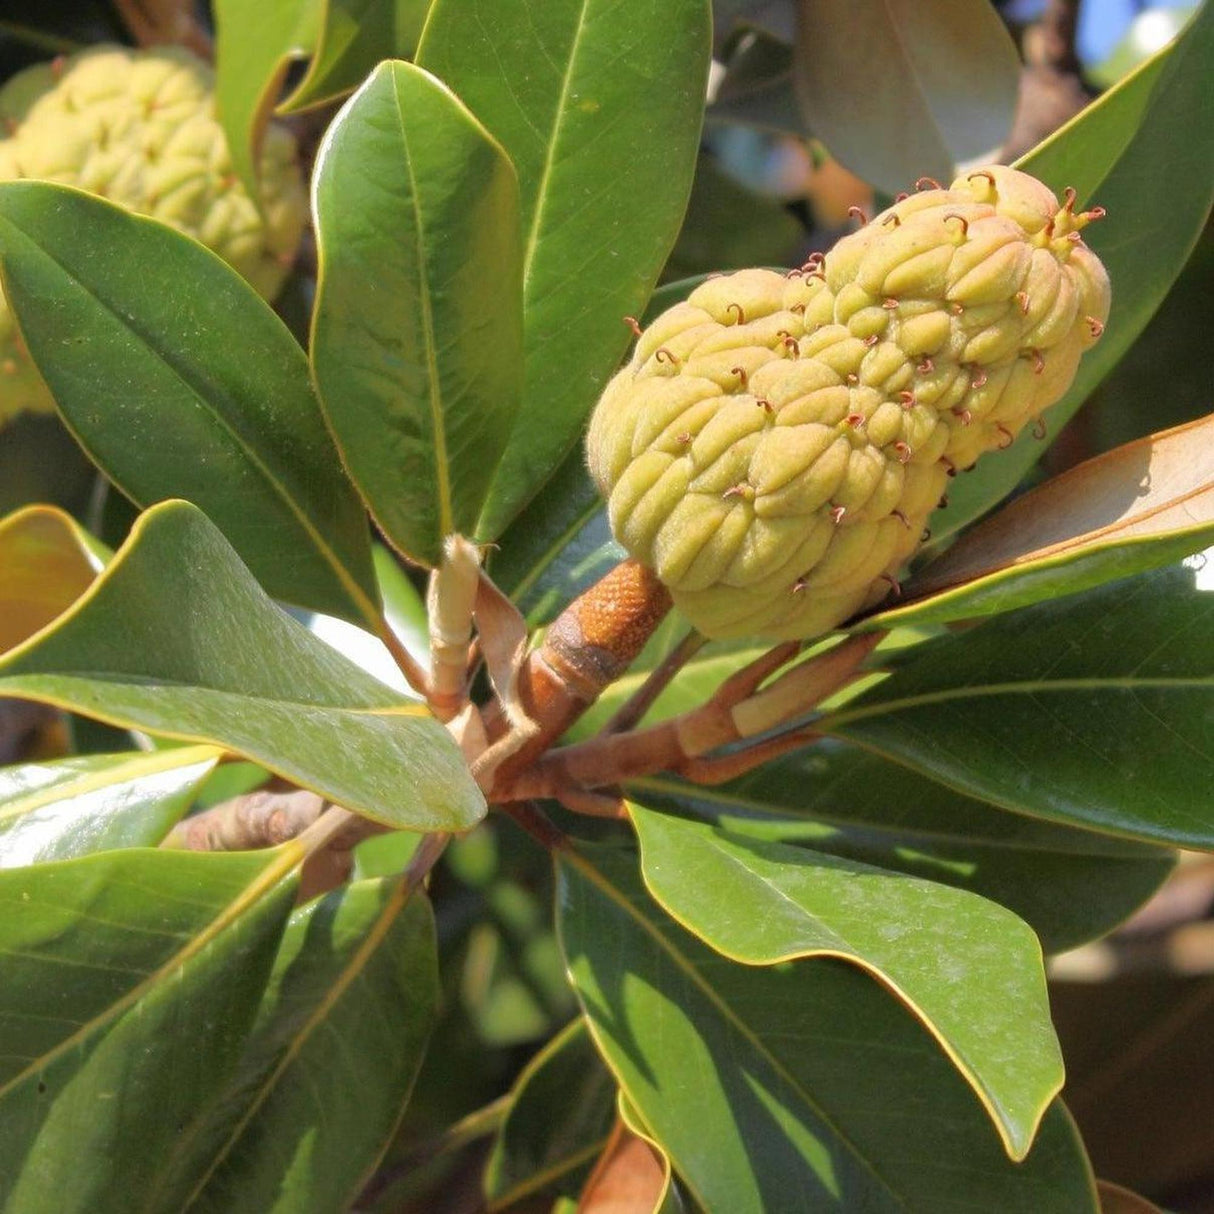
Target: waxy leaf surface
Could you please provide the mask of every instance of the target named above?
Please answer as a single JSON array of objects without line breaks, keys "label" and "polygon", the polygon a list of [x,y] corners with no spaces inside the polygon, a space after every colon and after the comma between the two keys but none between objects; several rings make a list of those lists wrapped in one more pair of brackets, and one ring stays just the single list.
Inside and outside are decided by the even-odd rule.
[{"label": "waxy leaf surface", "polygon": [[667,912],[706,943],[735,962],[762,966],[811,957],[836,957],[864,969],[910,1010],[937,1040],[986,1107],[1011,1156],[1021,1158],[1027,1153],[1039,1120],[1062,1085],[1062,1060],[1050,1021],[1040,946],[1028,925],[1002,906],[967,892],[813,850],[731,834],[707,823],[655,812],[633,802],[629,808],[641,844],[643,876],[648,889]]},{"label": "waxy leaf surface", "polygon": [[465,830],[484,814],[484,801],[452,739],[423,706],[402,698],[317,639],[271,602],[213,524],[188,502],[166,502],[144,514],[108,569],[58,624],[0,659],[0,694],[49,702],[118,725],[226,747],[348,808],[397,828]]},{"label": "waxy leaf surface", "polygon": [[5,289],[28,345],[70,428],[101,469],[138,505],[173,497],[189,498],[208,512],[272,596],[364,624],[376,614],[368,530],[361,504],[344,474],[311,387],[306,358],[287,328],[236,272],[199,244],[166,226],[70,188],[22,180],[0,185],[0,253]]},{"label": "waxy leaf surface", "polygon": [[827,739],[766,764],[743,777],[717,787],[698,787],[663,774],[634,781],[629,792],[648,806],[695,814],[729,833],[806,847],[971,891],[1007,906],[1032,926],[1047,953],[1055,953],[1104,935],[1145,902],[1172,871],[1175,856],[1166,849],[1008,813],[883,758],[834,739]]},{"label": "waxy leaf surface", "polygon": [[923,1029],[886,993],[852,967],[825,959],[761,969],[731,964],[669,919],[643,891],[632,854],[616,849],[582,847],[560,860],[560,926],[566,957],[596,1043],[632,1103],[701,1208],[755,1214],[775,1209],[820,1214],[824,1211],[997,1210],[1010,1214],[1095,1214],[1093,1183],[1077,1135],[1061,1105],[1051,1106],[1027,1161],[1011,1163],[972,1092]]},{"label": "waxy leaf surface", "polygon": [[433,917],[426,898],[396,879],[363,881],[339,889],[295,911],[291,916],[252,1032],[234,1074],[207,1123],[177,1151],[176,1172],[155,1194],[158,1206],[226,1214],[290,1214],[295,1211],[346,1209],[353,1203],[393,1135],[408,1100],[436,1014],[438,990]]},{"label": "waxy leaf surface", "polygon": [[444,83],[411,64],[389,61],[380,65],[334,119],[320,151],[312,188],[320,267],[312,335],[312,363],[324,408],[351,475],[385,534],[400,551],[431,566],[440,562],[443,538],[456,531],[471,537],[518,407],[522,381],[522,300],[518,184],[508,156]]},{"label": "waxy leaf surface", "polygon": [[1087,592],[1002,615],[960,635],[942,637],[906,652],[893,675],[817,723],[820,730],[846,738],[968,794],[1015,811],[1141,839],[1199,848],[1214,848],[1214,814],[1208,793],[1214,770],[1214,595],[1198,586],[1194,569],[1174,567],[1111,583]]},{"label": "waxy leaf surface", "polygon": [[631,337],[621,318],[641,313],[678,232],[691,184],[701,125],[712,26],[708,0],[643,0],[629,4],[625,18],[615,0],[436,0],[418,51],[418,61],[448,83],[503,145],[519,173],[524,241],[525,379],[523,406],[496,475],[476,534],[493,540],[568,454],[604,384],[621,360]]},{"label": "waxy leaf surface", "polygon": [[148,1193],[233,1067],[252,1023],[295,894],[295,872],[305,850],[298,847],[266,853],[218,855],[132,850],[0,872],[0,956],[7,977],[0,990],[0,1032],[6,1045],[0,1067],[0,1204],[13,1214],[34,1214],[53,1208],[66,1214],[118,1214],[131,1209],[131,1195]]},{"label": "waxy leaf surface", "polygon": [[79,857],[99,851],[158,844],[188,808],[200,785],[214,769],[223,751],[212,746],[188,746],[150,752],[79,756],[0,769],[0,868]]}]

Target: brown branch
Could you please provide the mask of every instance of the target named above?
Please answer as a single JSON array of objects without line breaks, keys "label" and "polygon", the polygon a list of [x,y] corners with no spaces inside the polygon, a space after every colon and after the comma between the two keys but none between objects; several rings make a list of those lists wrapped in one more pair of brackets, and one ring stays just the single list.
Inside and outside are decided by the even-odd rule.
[{"label": "brown branch", "polygon": [[649,675],[637,690],[617,711],[602,728],[601,733],[606,734],[621,732],[631,729],[639,722],[676,675],[686,664],[707,642],[707,638],[692,629]]},{"label": "brown branch", "polygon": [[[630,666],[671,607],[670,594],[654,574],[630,558],[622,562],[568,606],[548,630],[541,646],[529,654],[520,668],[517,688],[518,704],[531,722],[526,740],[498,767],[491,801],[518,799],[498,792],[539,757],[576,721],[604,690]],[[504,710],[487,712],[486,723],[491,743],[504,736],[511,727]]]},{"label": "brown branch", "polygon": [[606,734],[545,754],[514,778],[502,792],[514,799],[525,797],[566,797],[569,788],[594,789],[664,770],[700,772],[707,783],[711,765],[695,763],[714,750],[762,735],[811,711],[818,703],[859,676],[862,663],[884,634],[876,632],[850,637],[837,646],[786,671],[767,686],[762,684],[799,650],[799,642],[780,644],[723,682],[706,704],[647,728],[620,734]]}]

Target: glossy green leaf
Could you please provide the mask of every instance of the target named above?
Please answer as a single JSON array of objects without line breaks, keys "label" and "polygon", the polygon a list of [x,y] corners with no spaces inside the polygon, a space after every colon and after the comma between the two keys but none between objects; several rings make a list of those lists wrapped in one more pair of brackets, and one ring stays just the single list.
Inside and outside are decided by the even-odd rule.
[{"label": "glossy green leaf", "polygon": [[524,1068],[510,1094],[510,1108],[495,1140],[484,1171],[484,1194],[490,1211],[503,1210],[526,1197],[542,1192],[576,1198],[591,1167],[606,1143],[615,1117],[616,1085],[597,1055],[583,1019],[578,1018],[553,1038]]},{"label": "glossy green leaf", "polygon": [[259,197],[257,156],[262,135],[291,62],[311,55],[319,36],[326,0],[213,0],[216,29],[216,108],[227,139],[233,168],[251,197]]},{"label": "glossy green leaf", "polygon": [[923,1029],[883,991],[852,967],[826,959],[762,969],[732,965],[680,928],[654,905],[640,885],[634,856],[620,850],[583,847],[560,861],[560,925],[566,956],[595,1040],[617,1079],[702,1208],[743,1214],[776,1210],[821,1211],[997,1210],[1004,1214],[1092,1214],[1096,1208],[1091,1176],[1074,1128],[1059,1104],[1046,1114],[1034,1149],[1022,1164],[1009,1161],[975,1097]]},{"label": "glossy green leaf", "polygon": [[731,960],[749,965],[766,965],[812,957],[837,957],[869,973],[921,1021],[974,1090],[991,1117],[1011,1158],[1026,1155],[1040,1119],[1063,1084],[1062,1058],[1050,1021],[1040,946],[1028,925],[1002,906],[961,890],[802,847],[756,840],[701,822],[659,813],[632,802],[629,809],[640,840],[644,883],[661,906],[687,929]]},{"label": "glossy green leaf", "polygon": [[1023,495],[967,533],[940,558],[919,571],[903,591],[911,601],[869,617],[860,627],[939,624],[1003,612],[1176,562],[1214,543],[1214,414],[1157,435],[1151,435],[1095,457]]},{"label": "glossy green leaf", "polygon": [[1088,592],[1003,615],[962,634],[943,637],[909,651],[892,676],[817,723],[820,729],[849,739],[971,795],[1019,812],[1148,840],[1214,849],[1214,813],[1208,793],[1214,770],[1214,596],[1197,585],[1193,569],[1178,567],[1108,584]]},{"label": "glossy green leaf", "polygon": [[621,318],[641,311],[676,237],[690,189],[702,117],[711,30],[709,0],[639,0],[623,13],[614,0],[435,0],[417,59],[449,84],[502,143],[519,172],[524,236],[525,400],[482,514],[478,535],[493,540],[561,463],[580,434],[593,403],[631,340]]},{"label": "glossy green leaf", "polygon": [[[1075,185],[1081,202],[1099,203],[1109,211],[1105,219],[1085,231],[1084,239],[1104,262],[1112,283],[1112,309],[1100,342],[1084,356],[1074,383],[1060,402],[1045,414],[1051,433],[1056,434],[1138,337],[1178,276],[1206,222],[1214,195],[1214,90],[1209,89],[1209,64],[1214,53],[1214,6],[1206,3],[1180,38],[1019,161],[1016,166],[1039,177],[1060,195],[1066,186]],[[956,479],[950,487],[948,508],[933,515],[932,529],[938,541],[986,511],[1013,489],[1041,454],[1041,445],[1027,429],[1006,451],[986,454],[973,473]]]},{"label": "glossy green leaf", "polygon": [[17,313],[23,334],[67,422],[89,454],[126,494],[141,505],[180,495],[205,508],[273,596],[363,623],[376,617],[367,525],[359,500],[345,477],[313,393],[303,352],[283,324],[238,274],[209,251],[164,225],[67,187],[25,181],[0,184],[0,243],[5,293]]},{"label": "glossy green leaf", "polygon": [[335,118],[322,145],[312,189],[320,262],[312,338],[313,367],[325,411],[351,475],[385,534],[400,551],[432,565],[440,561],[443,538],[455,531],[471,536],[517,410],[522,376],[522,308],[517,180],[507,155],[449,89],[431,75],[407,63],[382,63]]},{"label": "glossy green leaf", "polygon": [[799,0],[796,69],[798,98],[809,127],[839,161],[890,196],[909,189],[924,174],[948,182],[959,163],[992,158],[1010,133],[1018,92],[1020,64],[1016,48],[994,7],[985,0],[856,0],[841,7],[826,0]]},{"label": "glossy green leaf", "polygon": [[288,923],[255,1025],[235,1073],[207,1123],[175,1146],[172,1172],[147,1197],[147,1207],[228,1214],[284,1214],[349,1209],[392,1137],[407,1103],[435,1019],[439,995],[433,915],[423,894],[409,894],[401,880],[374,880],[343,887],[295,912]]},{"label": "glossy green leaf", "polygon": [[103,564],[97,544],[68,514],[52,506],[29,506],[0,520],[0,634],[0,653],[26,640],[68,608],[88,587]]},{"label": "glossy green leaf", "polygon": [[224,538],[201,512],[185,502],[166,502],[144,514],[108,569],[58,624],[0,659],[0,694],[49,702],[119,725],[227,747],[344,806],[392,826],[420,830],[463,830],[484,814],[484,802],[450,736],[420,705],[402,698],[325,645],[270,602]]},{"label": "glossy green leaf", "polygon": [[279,108],[281,112],[292,112],[329,101],[357,87],[382,59],[407,59],[413,57],[430,4],[430,0],[323,0],[315,51],[305,77]]},{"label": "glossy green leaf", "polygon": [[971,891],[1007,906],[1032,926],[1047,952],[1055,953],[1103,935],[1124,920],[1156,891],[1174,867],[1173,853],[1157,847],[1006,813],[874,754],[833,739],[824,740],[766,764],[742,778],[714,788],[693,786],[666,775],[649,777],[629,784],[630,794],[649,806],[694,814],[733,834],[799,845]]},{"label": "glossy green leaf", "polygon": [[0,868],[79,857],[95,852],[126,847],[155,846],[188,808],[198,788],[214,769],[222,751],[211,746],[188,746],[159,751],[85,756],[0,768]]},{"label": "glossy green leaf", "polygon": [[131,1209],[132,1195],[146,1193],[234,1067],[254,1017],[294,895],[294,875],[305,849],[297,845],[269,853],[210,855],[136,849],[0,872],[0,955],[6,978],[0,986],[0,1027],[5,1045],[0,1065],[0,1203],[9,1214],[41,1214],[51,1208],[63,1214],[117,1214]]}]

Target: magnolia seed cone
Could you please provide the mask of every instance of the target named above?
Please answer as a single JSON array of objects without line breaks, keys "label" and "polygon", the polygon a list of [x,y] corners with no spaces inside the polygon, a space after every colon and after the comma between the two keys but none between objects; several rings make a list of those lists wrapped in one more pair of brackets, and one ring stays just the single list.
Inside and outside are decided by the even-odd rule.
[{"label": "magnolia seed cone", "polygon": [[[233,172],[226,140],[216,117],[213,71],[183,48],[164,46],[140,50],[104,45],[18,73],[0,89],[0,180],[30,178],[72,185],[169,224],[204,243],[237,270],[266,299],[278,293],[299,244],[308,207],[294,137],[273,123],[266,132],[261,160],[262,208],[260,212]],[[54,403],[21,341],[11,310],[0,295],[0,422],[24,410],[51,411]]]},{"label": "magnolia seed cone", "polygon": [[1110,306],[1108,276],[1079,233],[1100,211],[1077,213],[1029,175],[994,165],[963,176],[948,190],[934,188],[904,198],[824,255],[787,275],[752,269],[709,280],[640,335],[632,359],[609,384],[592,418],[587,444],[589,469],[608,502],[612,531],[634,557],[655,571],[690,622],[706,636],[799,639],[820,634],[885,596],[916,547],[952,473],[1004,445],[1068,389],[1082,353],[1099,338]]}]

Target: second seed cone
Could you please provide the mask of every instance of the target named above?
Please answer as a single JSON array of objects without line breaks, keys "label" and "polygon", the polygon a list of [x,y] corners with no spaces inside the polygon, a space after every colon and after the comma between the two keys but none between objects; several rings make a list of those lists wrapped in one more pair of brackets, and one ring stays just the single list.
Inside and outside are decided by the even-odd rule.
[{"label": "second seed cone", "polygon": [[887,594],[895,574],[915,549],[951,473],[1008,441],[1070,386],[1081,352],[1099,336],[1108,308],[1108,277],[1077,234],[1093,213],[1079,216],[1028,175],[997,166],[971,174],[948,190],[932,190],[906,198],[831,250],[823,262],[786,275],[753,269],[708,281],[642,333],[631,361],[608,386],[592,418],[587,447],[591,473],[608,500],[612,531],[633,556],[655,571],[690,622],[708,637],[804,638],[822,633]]}]

